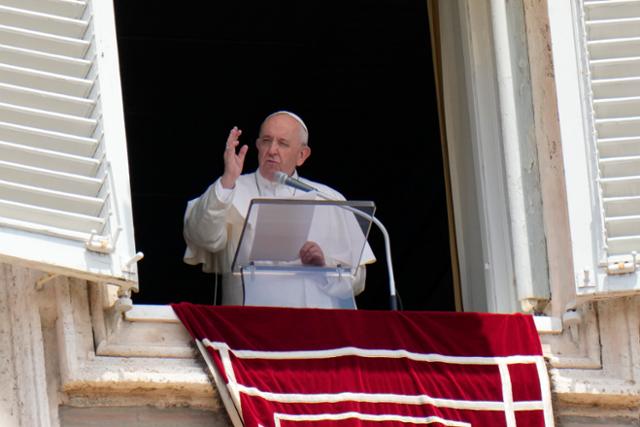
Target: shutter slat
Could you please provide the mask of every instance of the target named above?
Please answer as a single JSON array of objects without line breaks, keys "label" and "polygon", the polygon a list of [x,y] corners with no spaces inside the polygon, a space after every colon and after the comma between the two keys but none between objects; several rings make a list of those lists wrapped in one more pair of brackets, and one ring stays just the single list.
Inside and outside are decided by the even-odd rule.
[{"label": "shutter slat", "polygon": [[91,233],[93,229],[100,234],[106,222],[101,218],[67,212],[19,203],[0,199],[0,216],[7,218],[40,224],[44,223],[59,228],[80,232]]},{"label": "shutter slat", "polygon": [[628,254],[632,252],[637,250],[638,247],[640,247],[640,235],[630,235],[630,236],[607,238],[608,252],[611,254]]},{"label": "shutter slat", "polygon": [[606,0],[602,1],[584,1],[585,8],[588,10],[589,15],[588,19],[592,20],[599,19],[619,19],[631,16],[640,16],[640,1],[636,0]]},{"label": "shutter slat", "polygon": [[27,127],[5,122],[0,122],[0,140],[19,143],[37,148],[88,157],[92,156],[95,152],[98,144],[98,139],[80,137],[46,130]]},{"label": "shutter slat", "polygon": [[618,98],[596,99],[594,103],[595,112],[598,118],[620,118],[625,117],[640,116],[640,96],[636,97],[624,97]]},{"label": "shutter slat", "polygon": [[589,43],[589,57],[594,60],[598,59],[617,58],[626,58],[636,56],[640,56],[640,38],[627,38],[623,39],[618,39],[603,41]]},{"label": "shutter slat", "polygon": [[10,143],[0,140],[0,159],[13,163],[20,163],[29,166],[69,173],[90,177],[94,177],[98,170],[100,161],[91,157],[76,156],[55,151],[45,150],[28,146]]},{"label": "shutter slat", "polygon": [[19,184],[0,180],[0,199],[3,199],[19,203],[36,206],[45,207],[57,210],[77,213],[97,217],[100,213],[106,200],[100,198],[94,197],[81,196],[76,194],[54,191],[28,185]]},{"label": "shutter slat", "polygon": [[7,103],[25,107],[82,117],[86,117],[90,115],[95,106],[95,101],[90,99],[69,96],[17,86],[0,83],[0,99]]},{"label": "shutter slat", "polygon": [[611,217],[606,219],[607,227],[607,233],[609,238],[617,237],[621,237],[638,234],[640,233],[640,215],[629,215],[625,216]]},{"label": "shutter slat", "polygon": [[75,0],[0,0],[0,4],[11,7],[21,8],[37,12],[38,12],[71,18],[80,18],[84,13],[87,5],[87,1]]},{"label": "shutter slat", "polygon": [[609,79],[635,77],[640,76],[640,57],[627,57],[625,58],[602,59],[590,61],[591,71],[593,79]]},{"label": "shutter slat", "polygon": [[626,215],[630,212],[640,212],[640,196],[633,196],[629,197],[612,197],[603,199],[604,206],[607,217],[618,217]]},{"label": "shutter slat", "polygon": [[0,117],[9,122],[25,126],[39,128],[67,134],[88,137],[92,135],[97,123],[95,119],[91,119],[56,113],[13,105],[0,102]]},{"label": "shutter slat", "polygon": [[617,178],[601,178],[599,181],[602,187],[605,197],[628,197],[628,196],[640,194],[640,176],[629,176],[631,177]]},{"label": "shutter slat", "polygon": [[628,118],[596,119],[595,123],[598,134],[598,137],[604,138],[631,137],[640,136],[640,117],[626,117]]},{"label": "shutter slat", "polygon": [[86,242],[91,233],[81,232],[63,229],[47,225],[38,224],[4,217],[0,216],[0,227],[6,227],[4,228],[23,230],[31,233],[36,232],[40,234],[49,236],[60,237],[65,239],[74,240],[82,242]]},{"label": "shutter slat", "polygon": [[47,169],[28,166],[4,161],[0,159],[0,180],[4,180],[21,184],[39,186],[43,188],[57,191],[68,192],[86,196],[95,197],[98,193],[103,183],[100,179],[65,173]]},{"label": "shutter slat", "polygon": [[84,59],[46,53],[18,47],[0,44],[0,62],[5,64],[33,70],[44,71],[48,73],[79,78],[81,79],[86,77],[91,67],[91,61]]},{"label": "shutter slat", "polygon": [[638,37],[640,36],[640,19],[635,17],[627,18],[620,19],[606,19],[586,22],[586,29],[590,42],[611,39],[616,39]]},{"label": "shutter slat", "polygon": [[630,156],[628,157],[620,157],[605,159],[601,159],[599,163],[600,167],[601,175],[604,178],[616,178],[640,175],[640,156]]},{"label": "shutter slat", "polygon": [[[605,41],[589,42],[589,48],[591,59],[596,60],[610,58],[619,58],[640,56],[640,37],[634,38],[626,38],[603,40]],[[640,27],[640,21],[637,25]]]},{"label": "shutter slat", "polygon": [[73,77],[46,72],[0,63],[0,81],[9,84],[31,88],[50,92],[63,94],[71,96],[84,97],[88,95],[93,85],[93,81],[85,79]]},{"label": "shutter slat", "polygon": [[629,77],[627,78],[601,79],[592,79],[591,85],[595,99],[610,98],[630,96],[640,96],[640,77]]},{"label": "shutter slat", "polygon": [[78,58],[83,58],[90,45],[90,41],[81,40],[67,37],[57,36],[49,34],[10,26],[0,25],[0,43],[28,49],[37,46],[36,50],[47,53]]},{"label": "shutter slat", "polygon": [[604,158],[640,155],[640,137],[632,137],[628,138],[602,138],[598,139],[598,148],[600,156]]},{"label": "shutter slat", "polygon": [[4,25],[18,27],[34,31],[46,33],[65,37],[78,38],[82,38],[87,28],[88,23],[81,20],[58,16],[54,14],[48,14],[40,12],[36,12],[21,8],[8,7],[0,4],[0,25]]}]

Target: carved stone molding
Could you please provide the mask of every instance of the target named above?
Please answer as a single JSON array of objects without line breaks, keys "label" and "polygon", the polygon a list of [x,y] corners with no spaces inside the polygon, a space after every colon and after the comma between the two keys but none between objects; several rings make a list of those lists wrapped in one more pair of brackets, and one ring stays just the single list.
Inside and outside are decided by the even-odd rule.
[{"label": "carved stone molding", "polygon": [[[640,411],[640,386],[637,382],[640,378],[640,317],[638,313],[639,297],[626,297],[595,302],[583,307],[584,320],[580,325],[581,329],[578,342],[572,342],[569,334],[556,337],[556,342],[549,343],[549,337],[543,337],[543,341],[550,345],[552,356],[552,366],[550,370],[553,391],[557,404],[553,406],[556,413],[563,416],[626,417],[630,416],[637,420],[637,415]],[[589,359],[597,365],[592,368],[584,367]],[[575,353],[563,352],[573,346]]]},{"label": "carved stone molding", "polygon": [[596,370],[602,368],[598,319],[598,315],[593,304],[587,304],[578,309],[581,320],[577,325],[563,328],[562,334],[541,334],[541,338],[544,354],[552,368],[563,369],[591,369]]},{"label": "carved stone molding", "polygon": [[69,403],[80,406],[128,406],[143,405],[166,406],[187,406],[212,410],[223,410],[219,400],[199,359],[195,358],[195,352],[188,334],[177,320],[159,321],[147,318],[143,319],[127,318],[108,305],[108,289],[103,285],[62,278],[55,285],[58,316],[57,325],[60,360],[61,386]]},{"label": "carved stone molding", "polygon": [[45,355],[39,310],[39,306],[36,302],[34,284],[38,274],[25,268],[0,263],[0,385],[0,414],[3,426],[52,426],[51,420],[45,368]]}]

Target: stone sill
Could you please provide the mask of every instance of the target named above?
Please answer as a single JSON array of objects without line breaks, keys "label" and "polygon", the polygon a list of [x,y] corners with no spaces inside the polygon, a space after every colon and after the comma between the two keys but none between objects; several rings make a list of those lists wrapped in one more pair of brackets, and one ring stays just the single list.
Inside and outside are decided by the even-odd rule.
[{"label": "stone sill", "polygon": [[172,308],[168,305],[133,305],[133,308],[125,313],[125,319],[132,322],[149,322],[172,323],[181,323]]},{"label": "stone sill", "polygon": [[[132,322],[148,322],[171,323],[181,323],[169,305],[134,305],[132,309],[125,313],[125,319]],[[560,318],[556,317],[542,316],[534,316],[534,323],[539,334],[561,334],[563,330],[562,322]]]}]

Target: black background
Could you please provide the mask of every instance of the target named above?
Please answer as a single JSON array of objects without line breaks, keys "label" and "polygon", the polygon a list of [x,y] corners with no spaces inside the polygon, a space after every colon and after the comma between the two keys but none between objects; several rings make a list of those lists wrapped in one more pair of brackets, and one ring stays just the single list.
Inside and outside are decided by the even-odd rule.
[{"label": "black background", "polygon": [[[193,1],[186,3],[115,0],[115,6],[126,123],[137,248],[146,254],[139,264],[140,290],[133,302],[159,304],[183,301],[210,303],[213,297],[212,276],[183,263],[182,218],[187,201],[199,195],[223,172],[222,152],[229,129],[235,124],[243,130],[242,142],[251,145],[244,172],[252,172],[257,166],[255,140],[259,124],[267,114],[282,109],[294,111],[304,119],[310,131],[312,155],[299,172],[307,178],[326,183],[353,200],[374,200],[378,217],[390,232],[396,284],[405,310],[454,310],[441,152],[426,4],[424,0],[331,1],[260,1],[236,0],[227,2]],[[360,309],[388,308],[388,283],[382,235],[374,226],[369,240],[379,261],[367,268],[367,290],[357,299]]]}]

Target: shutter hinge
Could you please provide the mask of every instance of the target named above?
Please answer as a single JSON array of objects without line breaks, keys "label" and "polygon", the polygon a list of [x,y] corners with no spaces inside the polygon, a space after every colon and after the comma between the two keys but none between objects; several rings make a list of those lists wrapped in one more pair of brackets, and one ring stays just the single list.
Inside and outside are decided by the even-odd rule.
[{"label": "shutter hinge", "polygon": [[605,269],[607,274],[611,275],[615,275],[628,274],[635,273],[638,266],[639,259],[635,251],[628,255],[617,255],[608,257],[606,261],[600,262],[599,266],[604,269]]},{"label": "shutter hinge", "polygon": [[115,249],[115,245],[122,229],[119,227],[117,227],[113,236],[98,236],[96,230],[92,230],[88,240],[85,243],[87,249],[91,251],[108,254],[109,253],[113,253]]}]

